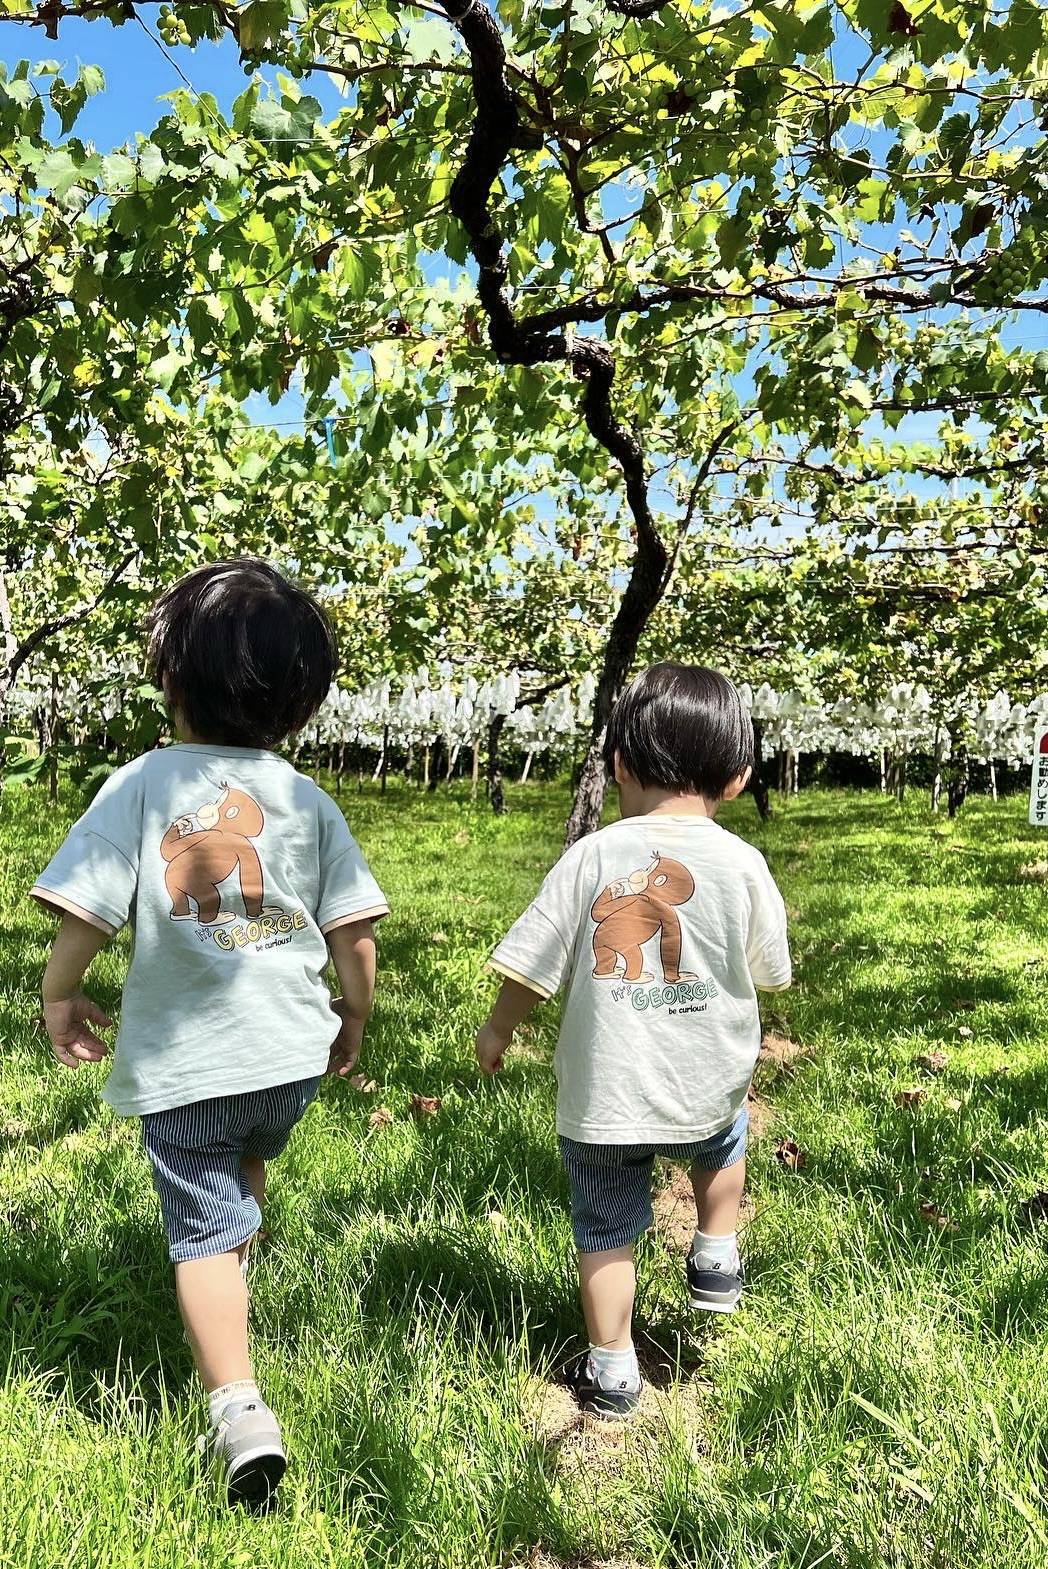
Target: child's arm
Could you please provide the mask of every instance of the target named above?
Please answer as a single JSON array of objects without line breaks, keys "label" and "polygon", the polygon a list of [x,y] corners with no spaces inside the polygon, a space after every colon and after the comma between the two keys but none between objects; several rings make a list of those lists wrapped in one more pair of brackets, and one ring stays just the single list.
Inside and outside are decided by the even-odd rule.
[{"label": "child's arm", "polygon": [[344,1078],[355,1066],[360,1054],[364,1028],[371,1011],[376,975],[376,947],[372,919],[366,918],[335,927],[327,935],[329,950],[338,978],[342,995],[332,1001],[332,1006],[342,1019],[342,1028],[332,1047],[327,1071]]},{"label": "child's arm", "polygon": [[505,977],[497,998],[488,1018],[477,1032],[475,1047],[477,1059],[482,1071],[489,1075],[500,1071],[503,1065],[503,1055],[511,1044],[515,1029],[543,998],[537,991],[515,980]]},{"label": "child's arm", "polygon": [[43,978],[42,993],[44,1022],[55,1057],[69,1068],[77,1069],[81,1062],[99,1062],[110,1049],[89,1026],[93,1024],[103,1029],[112,1028],[112,1021],[81,989],[83,978],[92,961],[108,940],[110,934],[66,911],[63,916]]}]

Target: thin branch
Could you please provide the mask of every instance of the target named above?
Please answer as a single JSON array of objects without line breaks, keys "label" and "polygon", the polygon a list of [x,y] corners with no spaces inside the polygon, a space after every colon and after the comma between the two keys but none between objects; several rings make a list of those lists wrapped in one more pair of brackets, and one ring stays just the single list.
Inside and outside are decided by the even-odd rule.
[{"label": "thin branch", "polygon": [[105,582],[94,598],[87,605],[48,620],[42,623],[23,640],[8,663],[5,678],[7,686],[13,682],[21,668],[43,643],[67,628],[84,620],[102,603],[108,598],[127,569],[138,556],[140,551],[133,549],[127,553]]},{"label": "thin branch", "polygon": [[631,19],[644,19],[650,17],[662,10],[669,0],[605,0],[608,9],[618,14]]},{"label": "thin branch", "polygon": [[694,518],[700,493],[709,478],[714,463],[724,445],[739,427],[742,421],[736,420],[724,424],[709,447],[693,481],[684,514],[679,524],[665,574],[664,589],[669,586],[682,544]]}]

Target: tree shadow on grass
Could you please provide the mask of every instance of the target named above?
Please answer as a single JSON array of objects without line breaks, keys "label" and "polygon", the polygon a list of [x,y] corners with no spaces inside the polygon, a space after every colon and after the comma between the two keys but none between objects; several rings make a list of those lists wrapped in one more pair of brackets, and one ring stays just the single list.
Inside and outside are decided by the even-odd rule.
[{"label": "tree shadow on grass", "polygon": [[13,1368],[48,1375],[56,1372],[65,1380],[80,1411],[99,1420],[111,1412],[103,1387],[119,1378],[129,1379],[141,1404],[151,1415],[160,1414],[172,1379],[188,1380],[193,1367],[177,1315],[169,1265],[159,1228],[126,1220],[115,1222],[99,1243],[80,1243],[41,1227],[15,1241],[0,1239],[0,1273],[4,1282],[5,1317]]}]

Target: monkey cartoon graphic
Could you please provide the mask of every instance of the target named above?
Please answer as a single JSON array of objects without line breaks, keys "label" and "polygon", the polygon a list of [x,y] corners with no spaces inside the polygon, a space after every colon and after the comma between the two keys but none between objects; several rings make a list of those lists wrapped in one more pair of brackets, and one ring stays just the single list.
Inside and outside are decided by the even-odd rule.
[{"label": "monkey cartoon graphic", "polygon": [[236,868],[247,917],[281,913],[280,908],[263,906],[264,884],[261,861],[253,842],[265,825],[262,810],[252,797],[222,782],[220,797],[175,820],[167,829],[159,846],[167,864],[164,881],[172,901],[171,920],[193,920],[190,899],[197,905],[196,920],[202,925],[222,924],[237,919],[234,913],[223,910],[219,886]]},{"label": "monkey cartoon graphic", "polygon": [[597,925],[592,939],[596,964],[593,973],[595,978],[622,979],[631,982],[647,982],[655,977],[643,967],[643,945],[660,932],[660,956],[666,982],[695,978],[680,970],[681,930],[675,907],[689,901],[695,890],[694,878],[682,863],[656,854],[649,866],[610,883],[599,895],[590,912]]}]

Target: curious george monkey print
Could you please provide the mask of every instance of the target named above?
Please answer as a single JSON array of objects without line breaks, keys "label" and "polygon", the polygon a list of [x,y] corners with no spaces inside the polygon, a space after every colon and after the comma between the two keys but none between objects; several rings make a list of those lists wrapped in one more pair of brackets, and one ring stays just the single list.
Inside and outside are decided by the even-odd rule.
[{"label": "curious george monkey print", "polygon": [[660,933],[660,957],[666,982],[693,980],[694,976],[680,970],[681,946],[681,925],[675,907],[685,904],[696,890],[691,872],[680,862],[655,854],[651,864],[605,886],[593,905],[590,915],[597,924],[592,938],[595,959],[594,978],[649,982],[655,977],[644,968],[643,945]]},{"label": "curious george monkey print", "polygon": [[236,913],[223,909],[220,885],[237,870],[245,912],[249,918],[283,913],[280,906],[265,906],[263,868],[253,840],[261,833],[265,819],[259,804],[249,795],[224,783],[216,801],[208,801],[172,822],[162,838],[160,849],[166,863],[165,884],[172,903],[171,920],[196,920],[202,925],[216,925],[237,920]]}]

